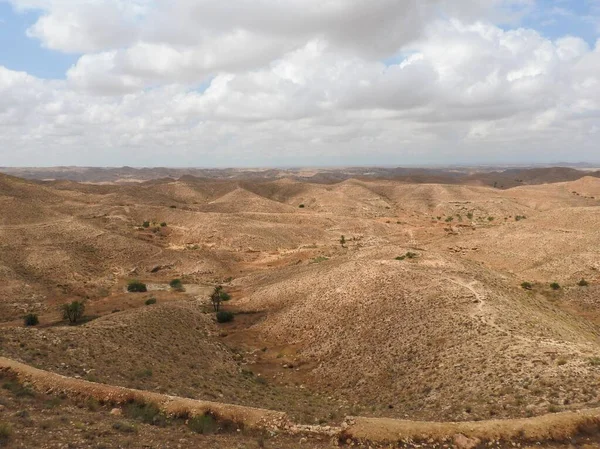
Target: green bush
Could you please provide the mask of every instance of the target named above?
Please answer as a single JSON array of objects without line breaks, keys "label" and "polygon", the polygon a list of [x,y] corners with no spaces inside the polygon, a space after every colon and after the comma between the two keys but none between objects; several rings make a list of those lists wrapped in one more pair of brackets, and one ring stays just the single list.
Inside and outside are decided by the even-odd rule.
[{"label": "green bush", "polygon": [[145,305],[149,306],[150,305],[156,304],[157,301],[156,298],[152,297],[153,298],[150,298],[145,301]]},{"label": "green bush", "polygon": [[24,386],[15,380],[10,380],[2,384],[2,388],[10,392],[19,398],[30,397],[35,397],[35,393],[30,389],[28,387]]},{"label": "green bush", "polygon": [[533,285],[529,282],[523,282],[521,285],[522,288],[526,290],[531,290],[533,289]]},{"label": "green bush", "polygon": [[215,433],[218,428],[217,422],[214,417],[209,414],[202,415],[196,416],[188,420],[188,428],[192,431],[196,433],[203,434],[208,434]]},{"label": "green bush", "polygon": [[489,216],[487,219],[487,220],[491,222],[492,221],[494,221],[494,217]]},{"label": "green bush", "polygon": [[120,432],[125,433],[137,433],[137,429],[135,426],[124,421],[118,421],[112,424],[112,428]]},{"label": "green bush", "polygon": [[182,290],[183,288],[183,284],[181,280],[182,279],[174,279],[169,283],[170,287],[176,290]]},{"label": "green bush", "polygon": [[407,259],[413,259],[419,256],[418,255],[417,253],[409,252],[408,252],[403,255],[404,256],[399,256],[394,259],[400,261]]},{"label": "green bush", "polygon": [[305,208],[305,205],[304,204],[300,204],[299,207],[300,208]]},{"label": "green bush", "polygon": [[151,404],[139,402],[132,402],[125,407],[124,411],[126,417],[140,421],[144,423],[159,426],[163,426],[167,424],[166,418],[154,404]]},{"label": "green bush", "polygon": [[24,317],[24,325],[29,327],[30,326],[35,326],[39,324],[39,319],[37,315],[38,314],[30,313]]},{"label": "green bush", "polygon": [[470,213],[467,213],[467,218],[469,219],[473,219],[473,215],[474,216],[472,212],[468,212]]},{"label": "green bush", "polygon": [[147,292],[147,285],[139,281],[134,280],[129,282],[127,287],[127,291],[130,292]]},{"label": "green bush", "polygon": [[74,301],[69,304],[65,304],[62,306],[63,318],[68,320],[71,324],[75,324],[83,317],[85,310],[85,305],[83,301]]},{"label": "green bush", "polygon": [[589,284],[585,279],[581,279],[578,283],[579,286],[584,287],[589,285]]},{"label": "green bush", "polygon": [[12,428],[9,423],[0,422],[0,445],[1,445],[8,441],[12,436],[13,430],[12,432]]},{"label": "green bush", "polygon": [[218,323],[225,323],[233,321],[235,315],[231,312],[225,311],[220,311],[216,313],[216,318]]},{"label": "green bush", "polygon": [[559,284],[555,282],[554,282],[550,284],[550,288],[553,290],[559,290],[561,288]]},{"label": "green bush", "polygon": [[167,227],[167,223],[165,222],[161,222],[160,225],[162,227]]},{"label": "green bush", "polygon": [[227,301],[231,300],[231,295],[229,293],[222,291],[221,290],[220,295],[221,301]]},{"label": "green bush", "polygon": [[145,228],[149,228],[150,226],[150,222],[148,221],[144,221],[142,227]]}]

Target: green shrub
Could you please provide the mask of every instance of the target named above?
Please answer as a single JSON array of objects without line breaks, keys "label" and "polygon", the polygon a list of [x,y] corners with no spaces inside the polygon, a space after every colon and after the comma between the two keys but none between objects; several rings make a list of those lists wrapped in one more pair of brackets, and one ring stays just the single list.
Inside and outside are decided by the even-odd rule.
[{"label": "green shrub", "polygon": [[35,393],[30,389],[24,386],[15,380],[9,380],[2,385],[2,388],[10,392],[19,398],[30,397],[35,397]]},{"label": "green shrub", "polygon": [[589,359],[589,363],[593,366],[600,366],[600,357],[592,357]]},{"label": "green shrub", "polygon": [[24,325],[27,326],[35,326],[39,324],[39,320],[37,314],[32,313],[28,313],[24,318]]},{"label": "green shrub", "polygon": [[153,373],[151,369],[144,369],[135,373],[135,376],[138,378],[151,378],[153,375]]},{"label": "green shrub", "polygon": [[175,205],[171,205],[170,208],[175,209],[178,207]]},{"label": "green shrub", "polygon": [[147,285],[139,281],[134,280],[129,282],[127,287],[127,291],[130,292],[147,292]]},{"label": "green shrub", "polygon": [[553,290],[559,290],[561,288],[559,284],[555,282],[554,282],[550,284],[550,288]]},{"label": "green shrub", "polygon": [[218,426],[217,422],[214,417],[209,414],[203,414],[189,419],[187,424],[189,429],[195,433],[204,434],[209,434],[214,433],[218,430]]},{"label": "green shrub", "polygon": [[515,219],[516,221],[520,221],[527,218],[526,217],[526,216],[517,215],[516,217],[515,215]]},{"label": "green shrub", "polygon": [[144,221],[142,225],[143,228],[149,228],[150,226],[150,222],[148,221]]},{"label": "green shrub", "polygon": [[132,402],[125,407],[124,411],[126,417],[140,421],[146,424],[161,426],[163,426],[167,424],[166,418],[154,404],[138,402]]},{"label": "green shrub", "polygon": [[469,219],[473,219],[473,215],[474,216],[472,212],[468,212],[470,213],[467,213],[467,218]]},{"label": "green shrub", "polygon": [[221,301],[227,301],[231,300],[231,295],[228,293],[224,291],[221,291],[220,294]]},{"label": "green shrub", "polygon": [[167,227],[167,223],[165,222],[161,222],[160,225],[162,227]]},{"label": "green shrub", "polygon": [[452,216],[448,217],[444,220],[447,222],[452,222],[454,219],[454,217],[450,217]]},{"label": "green shrub", "polygon": [[589,284],[585,279],[581,279],[578,283],[578,286],[584,287],[589,285]]},{"label": "green shrub", "polygon": [[13,431],[11,425],[7,423],[1,422],[0,423],[0,444],[2,444],[9,440],[12,436]]},{"label": "green shrub", "polygon": [[225,311],[220,311],[216,313],[216,318],[218,323],[225,323],[233,321],[235,315],[231,312]]},{"label": "green shrub", "polygon": [[521,285],[522,288],[526,290],[532,290],[533,288],[533,287],[532,283],[528,282],[523,282]]},{"label": "green shrub", "polygon": [[68,320],[71,324],[75,324],[83,317],[85,310],[85,305],[83,301],[74,301],[69,304],[65,304],[62,306],[63,318]]},{"label": "green shrub", "polygon": [[494,220],[494,217],[491,217],[491,216],[486,219],[491,222],[492,221]]},{"label": "green shrub", "polygon": [[305,208],[305,205],[304,204],[300,204],[299,207],[300,208]]},{"label": "green shrub", "polygon": [[153,298],[150,298],[145,301],[145,305],[149,306],[150,305],[156,304],[157,301],[156,298],[152,297]]},{"label": "green shrub", "polygon": [[183,288],[183,284],[181,280],[182,279],[173,279],[169,284],[172,289],[178,290],[182,290]]},{"label": "green shrub", "polygon": [[409,252],[408,252],[404,254],[406,255],[396,257],[395,260],[401,261],[407,259],[413,259],[419,256],[418,255],[417,253]]},{"label": "green shrub", "polygon": [[125,433],[137,433],[137,429],[135,426],[124,421],[118,421],[112,424],[112,428],[120,432]]}]

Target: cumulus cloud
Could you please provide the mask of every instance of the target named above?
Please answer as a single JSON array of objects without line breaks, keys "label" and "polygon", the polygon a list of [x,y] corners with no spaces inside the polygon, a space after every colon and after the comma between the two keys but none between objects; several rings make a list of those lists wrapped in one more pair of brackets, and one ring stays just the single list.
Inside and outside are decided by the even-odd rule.
[{"label": "cumulus cloud", "polygon": [[0,67],[0,147],[12,149],[7,162],[24,165],[47,164],[210,165],[255,165],[326,163],[454,162],[458,160],[571,158],[574,141],[583,160],[594,156],[600,123],[600,48],[571,35],[552,41],[533,29],[495,26],[491,21],[512,23],[533,6],[530,0],[441,2],[436,0],[418,1],[263,0],[227,2],[203,0],[11,0],[21,8],[36,8],[43,14],[28,32],[50,49],[84,53],[61,81],[48,81]]}]

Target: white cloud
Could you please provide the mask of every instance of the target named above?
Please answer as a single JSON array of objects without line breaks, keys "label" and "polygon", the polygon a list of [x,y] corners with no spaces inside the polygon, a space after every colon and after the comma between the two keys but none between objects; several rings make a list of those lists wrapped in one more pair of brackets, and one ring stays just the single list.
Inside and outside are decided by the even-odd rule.
[{"label": "white cloud", "polygon": [[600,44],[592,48],[580,38],[568,36],[552,42],[532,29],[504,29],[491,25],[488,19],[510,21],[532,6],[530,1],[453,2],[423,1],[241,0],[235,2],[144,0],[12,0],[23,8],[43,9],[43,16],[29,31],[47,47],[70,52],[84,52],[63,81],[47,81],[0,67],[0,148],[11,148],[2,158],[12,164],[244,165],[294,163],[404,163],[407,157],[419,161],[454,162],[471,158],[539,159],[545,156],[556,160],[574,157],[573,142],[577,142],[580,159],[597,158],[595,139],[600,122]]}]

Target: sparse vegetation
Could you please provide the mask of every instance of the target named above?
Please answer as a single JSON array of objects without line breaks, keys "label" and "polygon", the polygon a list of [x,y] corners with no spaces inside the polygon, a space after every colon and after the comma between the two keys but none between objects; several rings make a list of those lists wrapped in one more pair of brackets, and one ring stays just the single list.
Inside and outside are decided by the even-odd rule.
[{"label": "sparse vegetation", "polygon": [[452,222],[454,219],[454,217],[450,216],[446,218],[445,221],[448,222]]},{"label": "sparse vegetation", "polygon": [[520,215],[516,215],[515,217],[515,221],[520,221],[526,219],[527,217],[523,215],[524,216]]},{"label": "sparse vegetation", "polygon": [[157,303],[157,299],[153,297],[151,297],[145,301],[145,305],[149,306]]},{"label": "sparse vegetation", "polygon": [[319,256],[313,259],[312,259],[310,263],[316,264],[329,260],[329,258],[324,256]]},{"label": "sparse vegetation", "polygon": [[118,421],[112,424],[112,428],[120,432],[125,433],[137,433],[137,427],[131,424],[124,421]]},{"label": "sparse vegetation", "polygon": [[419,256],[417,255],[419,254],[412,252],[408,252],[404,254],[404,255],[396,257],[395,260],[402,261],[406,259],[413,259]]},{"label": "sparse vegetation", "polygon": [[234,313],[227,311],[217,311],[216,316],[217,322],[221,323],[225,323],[233,321],[234,317]]},{"label": "sparse vegetation", "polygon": [[208,434],[215,433],[218,427],[217,422],[210,414],[204,414],[189,419],[187,424],[190,430],[196,433],[203,434]]},{"label": "sparse vegetation", "polygon": [[150,226],[150,221],[144,221],[142,225],[143,228],[149,228]]},{"label": "sparse vegetation", "polygon": [[533,288],[533,284],[529,282],[523,282],[521,285],[522,288],[526,290],[532,290]]},{"label": "sparse vegetation", "polygon": [[167,223],[165,222],[161,222],[160,225],[162,227],[167,227]]},{"label": "sparse vegetation", "polygon": [[472,212],[468,212],[470,213],[467,213],[467,218],[471,220],[472,218],[473,220],[474,214]]},{"label": "sparse vegetation", "polygon": [[578,282],[578,286],[583,287],[589,286],[589,284],[585,279],[582,279]]},{"label": "sparse vegetation", "polygon": [[299,207],[300,208],[305,208],[305,205],[304,204],[300,204]]},{"label": "sparse vegetation", "polygon": [[124,409],[124,415],[129,418],[140,421],[144,423],[159,426],[165,426],[167,422],[166,418],[154,404],[138,402],[139,401],[134,401],[126,406]]},{"label": "sparse vegetation", "polygon": [[220,285],[214,287],[214,289],[210,296],[211,302],[213,306],[214,311],[218,313],[220,310],[221,302],[224,300],[222,299],[223,287]]},{"label": "sparse vegetation", "polygon": [[13,431],[11,425],[7,423],[4,422],[0,422],[0,446],[4,445],[9,440],[11,439]]},{"label": "sparse vegetation", "polygon": [[39,320],[38,315],[33,313],[30,313],[24,316],[24,325],[28,327],[33,326],[35,326],[39,324]]},{"label": "sparse vegetation", "polygon": [[178,291],[182,291],[184,290],[183,285],[183,283],[181,279],[176,278],[176,279],[171,280],[169,284],[172,289]]},{"label": "sparse vegetation", "polygon": [[344,235],[341,235],[340,242],[341,246],[345,248],[346,240]]},{"label": "sparse vegetation", "polygon": [[560,289],[561,288],[560,284],[559,284],[555,282],[554,282],[550,284],[550,288],[555,291]]},{"label": "sparse vegetation", "polygon": [[136,280],[133,280],[128,283],[127,287],[127,291],[133,293],[138,293],[147,292],[147,288],[146,284]]},{"label": "sparse vegetation", "polygon": [[63,318],[68,320],[70,324],[75,324],[84,316],[85,308],[85,303],[82,301],[74,301],[68,304],[65,304],[62,306]]},{"label": "sparse vegetation", "polygon": [[490,216],[486,218],[488,219],[487,220],[490,222],[494,221],[495,218],[491,216]]},{"label": "sparse vegetation", "polygon": [[600,366],[600,357],[591,357],[589,360],[590,365],[595,366]]}]

